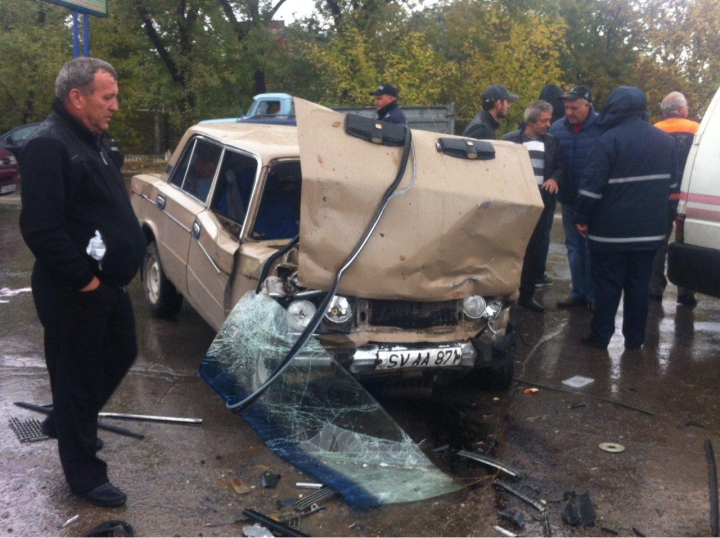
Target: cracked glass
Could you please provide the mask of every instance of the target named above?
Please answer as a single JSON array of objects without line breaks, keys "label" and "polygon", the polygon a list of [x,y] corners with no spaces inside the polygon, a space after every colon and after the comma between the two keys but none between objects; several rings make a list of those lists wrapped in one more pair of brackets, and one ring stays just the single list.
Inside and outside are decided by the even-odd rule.
[{"label": "cracked glass", "polygon": [[[458,490],[460,486],[436,467],[412,440],[349,372],[337,363],[312,336],[281,377],[252,405],[240,414],[278,455],[338,491],[354,506],[368,506],[422,500]],[[266,295],[250,293],[245,295],[234,308],[209,349],[200,369],[201,376],[231,407],[252,393],[271,375],[299,336],[300,331],[282,306]]]}]

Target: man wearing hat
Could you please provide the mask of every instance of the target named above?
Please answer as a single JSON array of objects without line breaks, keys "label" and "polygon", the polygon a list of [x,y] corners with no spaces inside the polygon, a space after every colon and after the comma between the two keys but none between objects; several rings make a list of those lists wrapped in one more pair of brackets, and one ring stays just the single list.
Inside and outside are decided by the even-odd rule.
[{"label": "man wearing hat", "polygon": [[406,117],[397,102],[399,90],[391,84],[383,83],[373,92],[370,92],[370,95],[375,96],[375,104],[377,111],[379,120],[386,123],[403,124],[407,123]]},{"label": "man wearing hat", "polygon": [[487,87],[482,94],[482,109],[467,126],[463,132],[463,136],[479,139],[496,139],[496,131],[499,126],[498,120],[506,117],[510,108],[510,103],[519,101],[519,97],[513,94],[504,86],[495,84]]},{"label": "man wearing hat", "polygon": [[562,219],[571,277],[571,288],[569,296],[556,304],[559,308],[586,306],[593,308],[594,298],[591,287],[589,241],[579,233],[575,226],[577,222],[575,204],[578,193],[578,186],[589,161],[590,150],[602,131],[596,123],[598,113],[593,110],[591,92],[587,86],[576,86],[562,96],[565,110],[565,117],[553,123],[548,132],[559,140],[566,166],[566,178],[557,195],[562,209]]}]

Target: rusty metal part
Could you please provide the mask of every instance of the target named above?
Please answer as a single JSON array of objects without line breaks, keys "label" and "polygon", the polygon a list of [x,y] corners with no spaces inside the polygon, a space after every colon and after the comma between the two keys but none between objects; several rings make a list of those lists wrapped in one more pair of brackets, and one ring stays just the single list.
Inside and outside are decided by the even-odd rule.
[{"label": "rusty metal part", "polygon": [[516,477],[520,476],[520,472],[499,461],[484,455],[478,452],[472,451],[461,450],[456,453],[459,456],[474,460],[499,470],[515,478]]}]

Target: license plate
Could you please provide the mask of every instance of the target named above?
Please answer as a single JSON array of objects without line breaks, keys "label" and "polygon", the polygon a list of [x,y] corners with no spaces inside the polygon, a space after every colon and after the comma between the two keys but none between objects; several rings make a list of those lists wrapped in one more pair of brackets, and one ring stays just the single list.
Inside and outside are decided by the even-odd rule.
[{"label": "license plate", "polygon": [[0,194],[2,194],[11,193],[15,191],[15,184],[9,184],[1,187],[0,188]]},{"label": "license plate", "polygon": [[379,363],[376,368],[382,369],[418,368],[423,367],[441,367],[454,366],[460,364],[462,357],[462,351],[460,347],[455,347],[424,349],[402,350],[379,350],[378,355]]}]

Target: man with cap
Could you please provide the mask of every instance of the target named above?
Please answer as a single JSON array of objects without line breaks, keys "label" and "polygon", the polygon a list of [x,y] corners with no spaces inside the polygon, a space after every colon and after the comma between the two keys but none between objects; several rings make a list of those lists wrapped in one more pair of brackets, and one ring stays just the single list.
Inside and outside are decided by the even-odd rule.
[{"label": "man with cap", "polygon": [[378,115],[378,120],[383,122],[397,124],[406,124],[407,120],[401,108],[397,103],[397,99],[399,95],[399,90],[391,84],[387,83],[382,83],[374,92],[370,92],[370,95],[375,96],[375,104]]},{"label": "man with cap", "polygon": [[507,88],[501,85],[494,84],[487,87],[483,92],[481,97],[482,101],[482,109],[467,126],[463,132],[463,136],[479,139],[496,139],[496,131],[499,126],[498,120],[506,117],[510,108],[510,103],[519,101],[519,97],[509,92]]},{"label": "man with cap", "polygon": [[[699,128],[699,123],[688,119],[689,112],[687,100],[682,93],[674,91],[664,97],[660,106],[663,117],[663,121],[656,123],[656,127],[668,133],[673,139],[678,153],[679,181],[673,187],[670,194],[670,202],[668,220],[667,239],[671,236],[675,219],[680,195],[680,184],[693,140]],[[665,275],[665,265],[667,254],[667,244],[663,244],[657,253],[653,262],[653,272],[650,283],[650,299],[660,302],[667,283]],[[676,303],[693,307],[698,303],[693,291],[678,286]]]},{"label": "man with cap", "polygon": [[603,131],[595,124],[598,114],[593,109],[591,92],[587,86],[576,86],[562,96],[566,116],[552,124],[549,133],[559,139],[566,166],[566,176],[565,181],[558,191],[557,197],[562,209],[562,219],[571,277],[571,290],[569,296],[557,303],[557,307],[564,308],[594,305],[594,297],[591,286],[590,257],[587,239],[581,235],[575,227],[576,221],[575,203],[578,193],[578,186],[587,165],[592,147]]}]

